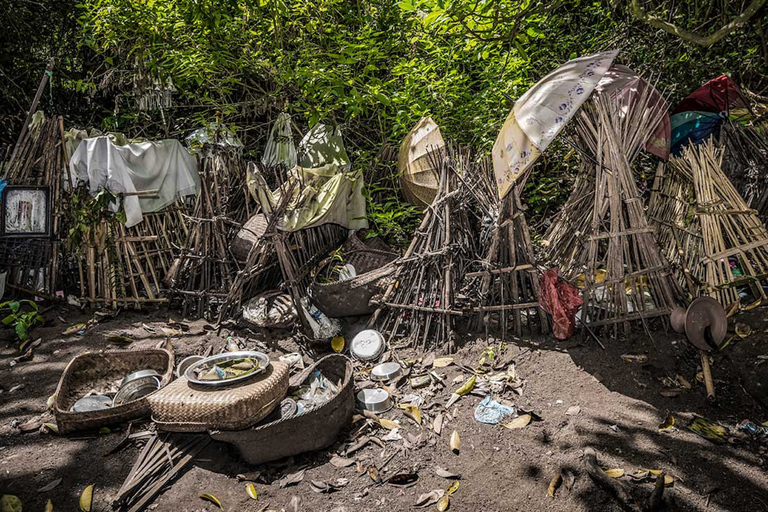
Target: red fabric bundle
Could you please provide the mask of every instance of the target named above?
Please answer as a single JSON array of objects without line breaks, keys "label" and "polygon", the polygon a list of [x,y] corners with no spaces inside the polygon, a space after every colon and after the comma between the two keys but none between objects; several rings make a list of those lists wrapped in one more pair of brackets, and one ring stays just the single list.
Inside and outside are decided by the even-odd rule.
[{"label": "red fabric bundle", "polygon": [[546,271],[541,277],[539,300],[543,309],[553,317],[553,334],[555,338],[562,340],[569,338],[575,330],[575,313],[583,303],[577,288],[559,277],[559,269],[555,267]]}]

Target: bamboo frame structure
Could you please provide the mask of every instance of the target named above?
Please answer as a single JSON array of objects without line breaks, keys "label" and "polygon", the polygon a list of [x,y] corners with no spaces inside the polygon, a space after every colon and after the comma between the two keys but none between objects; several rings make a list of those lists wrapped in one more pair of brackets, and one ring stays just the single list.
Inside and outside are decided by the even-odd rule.
[{"label": "bamboo frame structure", "polygon": [[169,292],[171,300],[181,302],[182,314],[190,317],[215,319],[219,315],[219,308],[232,288],[236,274],[240,269],[240,265],[230,251],[229,242],[252,213],[245,185],[246,175],[245,165],[237,149],[213,145],[204,147],[198,166],[200,170],[201,190],[195,201],[191,215],[185,215],[189,236],[187,243],[180,251],[177,276]]},{"label": "bamboo frame structure", "polygon": [[10,269],[8,280],[10,284],[30,293],[42,293],[52,295],[57,284],[59,273],[59,234],[62,212],[64,208],[62,179],[69,175],[69,163],[64,144],[63,118],[59,116],[44,121],[41,125],[31,129],[24,129],[14,149],[12,158],[5,171],[5,178],[11,185],[38,186],[49,187],[52,212],[52,237],[47,239],[30,238],[4,239],[0,241],[0,250],[4,265]]},{"label": "bamboo frame structure", "polygon": [[583,108],[577,119],[576,128],[580,146],[586,154],[574,191],[545,236],[546,258],[553,265],[560,266],[565,276],[573,280],[578,276],[583,278],[582,294],[584,301],[580,321],[588,327],[621,326],[626,333],[630,328],[630,322],[668,315],[681,295],[669,263],[661,253],[645,214],[643,201],[636,185],[631,165],[645,142],[666,113],[663,108],[654,108],[653,87],[648,87],[627,103],[610,95],[595,94]]},{"label": "bamboo frame structure", "polygon": [[468,263],[473,253],[468,210],[469,199],[468,188],[460,177],[462,172],[461,160],[452,149],[448,148],[445,153],[440,151],[430,154],[436,161],[433,168],[439,169],[440,181],[436,197],[426,212],[405,254],[394,263],[396,267],[393,281],[386,290],[369,322],[369,326],[378,326],[380,331],[388,333],[392,337],[404,334],[407,340],[422,349],[445,346],[450,353],[455,349],[456,320],[465,314],[456,294],[464,280]]},{"label": "bamboo frame structure", "polygon": [[759,218],[764,222],[768,219],[768,139],[761,130],[726,119],[721,126],[719,142],[724,149],[722,170],[733,184],[748,206],[757,210]]},{"label": "bamboo frame structure", "polygon": [[547,333],[549,329],[548,318],[539,304],[539,276],[524,207],[519,196],[527,176],[521,177],[503,200],[499,200],[493,180],[490,160],[486,158],[478,161],[473,177],[475,184],[471,189],[481,210],[485,222],[491,221],[490,230],[483,239],[485,252],[482,257],[466,275],[467,284],[465,289],[476,305],[466,309],[468,313],[477,313],[471,323],[477,330],[484,325],[486,330],[499,330],[503,336],[510,330],[519,338],[525,331]]},{"label": "bamboo frame structure", "polygon": [[681,284],[687,288],[691,296],[706,295],[715,299],[728,310],[735,305],[740,305],[740,292],[748,290],[754,301],[761,301],[767,298],[763,286],[768,284],[768,232],[758,217],[756,210],[750,208],[723,172],[724,149],[717,146],[711,137],[704,143],[686,147],[680,156],[672,159],[667,167],[658,172],[655,182],[650,214],[657,226],[659,243],[666,254],[682,271]]}]

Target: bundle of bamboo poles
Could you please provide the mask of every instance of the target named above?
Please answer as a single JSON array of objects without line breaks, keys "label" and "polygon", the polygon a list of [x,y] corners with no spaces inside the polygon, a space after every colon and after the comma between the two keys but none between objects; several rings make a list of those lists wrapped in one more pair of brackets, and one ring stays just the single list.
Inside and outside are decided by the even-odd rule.
[{"label": "bundle of bamboo poles", "polygon": [[[3,267],[9,269],[8,285],[36,294],[52,294],[57,284],[59,273],[59,230],[62,211],[66,207],[63,203],[63,184],[62,179],[67,177],[69,170],[68,159],[64,145],[63,117],[59,116],[44,121],[40,124],[25,130],[14,148],[12,157],[7,166],[3,177],[11,185],[34,186],[43,186],[48,188],[52,210],[52,237],[48,239],[20,238],[0,240]],[[44,255],[42,262],[38,255]]]},{"label": "bundle of bamboo poles", "polygon": [[141,437],[149,437],[147,441],[112,503],[114,507],[131,512],[138,512],[146,509],[154,499],[174,478],[178,477],[199,453],[211,442],[211,438],[205,434],[158,433],[152,432]]},{"label": "bundle of bamboo poles", "polygon": [[753,301],[763,301],[767,296],[762,286],[768,284],[768,232],[755,211],[749,207],[722,170],[724,152],[711,138],[704,143],[686,147],[680,156],[672,159],[666,170],[658,175],[654,193],[653,209],[650,213],[658,226],[659,242],[669,256],[682,270],[681,282],[693,297],[707,295],[717,300],[727,309],[740,304],[740,293],[745,294]]},{"label": "bundle of bamboo poles", "polygon": [[582,109],[576,123],[579,146],[585,154],[576,188],[545,236],[546,257],[551,265],[560,267],[566,277],[580,282],[584,303],[580,320],[586,326],[620,326],[628,332],[631,321],[669,315],[679,296],[679,290],[668,262],[660,252],[645,214],[643,202],[635,182],[631,165],[667,110],[656,105],[660,98],[652,87],[645,87],[628,101],[626,97],[596,93]]},{"label": "bundle of bamboo poles", "polygon": [[482,217],[481,256],[466,275],[465,291],[473,305],[466,310],[476,314],[473,322],[475,328],[500,331],[504,335],[512,329],[517,336],[521,336],[524,329],[530,333],[535,331],[548,332],[548,320],[538,302],[539,290],[539,277],[529,231],[519,193],[524,187],[526,176],[521,177],[504,199],[499,200],[493,178],[490,160],[486,158],[476,161],[472,175],[474,185],[471,190]]},{"label": "bundle of bamboo poles", "polygon": [[761,130],[726,119],[721,128],[719,142],[724,151],[722,170],[733,184],[748,206],[757,210],[759,218],[764,222],[768,219],[768,139]]},{"label": "bundle of bamboo poles", "polygon": [[242,225],[252,214],[246,187],[246,171],[240,152],[236,149],[213,145],[205,148],[198,164],[201,182],[201,190],[195,201],[191,216],[185,216],[190,238],[180,252],[177,273],[170,294],[181,303],[183,316],[217,318],[219,308],[233,286],[235,276],[240,268],[236,258],[232,255],[228,245]]},{"label": "bundle of bamboo poles", "polygon": [[468,264],[472,257],[473,234],[468,215],[470,200],[467,186],[462,178],[462,160],[453,148],[446,148],[446,152],[434,152],[431,157],[435,159],[433,168],[439,170],[440,182],[436,197],[428,209],[404,256],[395,262],[396,268],[393,282],[385,292],[369,322],[369,326],[374,326],[393,337],[403,335],[407,341],[422,349],[429,347],[446,347],[449,352],[455,349],[455,321],[464,314],[458,300],[458,292],[463,282]]}]

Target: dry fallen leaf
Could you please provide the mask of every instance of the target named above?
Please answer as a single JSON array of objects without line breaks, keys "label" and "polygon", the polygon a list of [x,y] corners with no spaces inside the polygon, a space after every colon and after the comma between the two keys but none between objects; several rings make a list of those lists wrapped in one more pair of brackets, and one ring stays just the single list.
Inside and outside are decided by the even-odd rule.
[{"label": "dry fallen leaf", "polygon": [[79,501],[79,508],[81,512],[91,512],[92,507],[93,495],[93,485],[88,485],[83,491],[80,496]]},{"label": "dry fallen leaf", "polygon": [[735,324],[735,331],[738,336],[743,339],[750,335],[752,331],[751,327],[748,325],[740,322]]},{"label": "dry fallen leaf", "polygon": [[394,486],[403,487],[408,487],[412,486],[416,484],[418,480],[418,473],[398,473],[389,478],[386,483]]},{"label": "dry fallen leaf", "polygon": [[300,470],[300,471],[286,475],[284,478],[280,479],[277,483],[279,488],[284,488],[293,485],[297,484],[303,480],[305,472],[305,470]]},{"label": "dry fallen leaf", "polygon": [[379,425],[386,429],[391,430],[395,429],[400,428],[400,424],[395,421],[388,419],[384,418],[380,418],[379,421]]},{"label": "dry fallen leaf", "polygon": [[[651,477],[654,481],[664,470],[656,469],[641,468],[639,471],[647,472]],[[664,486],[671,486],[674,482],[674,478],[668,473],[664,472]]]},{"label": "dry fallen leaf", "polygon": [[422,422],[422,418],[421,413],[418,407],[414,405],[410,404],[404,404],[399,407],[404,410],[405,415],[410,418],[414,421],[420,426]]},{"label": "dry fallen leaf", "polygon": [[39,491],[37,492],[42,493],[47,492],[53,489],[59,485],[62,481],[62,478],[57,478],[46,485],[37,490]]},{"label": "dry fallen leaf", "polygon": [[461,474],[457,474],[440,467],[436,467],[434,471],[437,476],[447,479],[457,480],[461,480]]},{"label": "dry fallen leaf", "polygon": [[372,466],[368,467],[367,472],[370,478],[376,483],[380,483],[381,479],[380,474],[377,468],[376,468]]},{"label": "dry fallen leaf", "polygon": [[581,410],[580,406],[571,406],[566,410],[565,414],[568,415],[577,415],[579,414]]},{"label": "dry fallen leaf", "polygon": [[560,486],[563,480],[562,475],[559,471],[551,480],[548,487],[547,493],[549,497],[554,498],[557,490]]},{"label": "dry fallen leaf", "polygon": [[414,504],[414,506],[419,507],[426,507],[431,505],[437,503],[440,498],[444,496],[445,492],[441,489],[437,489],[420,495]]},{"label": "dry fallen leaf", "polygon": [[446,490],[446,494],[448,495],[452,495],[453,494],[459,489],[460,483],[458,480],[454,480],[449,486]]},{"label": "dry fallen leaf", "polygon": [[575,483],[576,478],[575,474],[571,471],[566,469],[562,469],[561,473],[563,480],[563,484],[568,491],[571,491]]},{"label": "dry fallen leaf", "polygon": [[433,429],[436,434],[439,435],[441,434],[443,423],[443,413],[441,412],[442,413],[438,413],[433,422]]},{"label": "dry fallen leaf", "polygon": [[59,434],[59,430],[57,425],[53,423],[48,422],[44,423],[43,422],[43,427],[49,431],[55,434]]},{"label": "dry fallen leaf", "polygon": [[605,470],[606,475],[612,478],[619,478],[623,476],[624,474],[624,470],[620,468],[613,468]]},{"label": "dry fallen leaf", "polygon": [[460,387],[454,393],[460,396],[464,396],[471,392],[474,389],[476,381],[476,377],[477,376],[473,375]]},{"label": "dry fallen leaf", "polygon": [[458,432],[454,430],[451,435],[450,440],[450,447],[453,452],[457,454],[460,452],[461,447],[461,443],[460,438]]},{"label": "dry fallen leaf", "polygon": [[251,499],[256,500],[257,500],[258,495],[255,487],[253,483],[250,483],[246,485],[246,492]]},{"label": "dry fallen leaf", "polygon": [[343,458],[335,454],[330,460],[331,464],[338,468],[343,468],[351,466],[355,464],[355,460],[348,458]]},{"label": "dry fallen leaf", "polygon": [[49,499],[46,504],[44,510],[44,512],[53,512],[54,510],[53,504],[51,500]]},{"label": "dry fallen leaf", "polygon": [[666,388],[659,391],[659,394],[665,397],[676,397],[680,395],[682,390],[678,389]]},{"label": "dry fallen leaf", "polygon": [[200,493],[199,498],[212,503],[218,507],[219,509],[223,509],[222,505],[218,498],[211,494],[205,494],[201,494]]},{"label": "dry fallen leaf", "polygon": [[447,511],[450,505],[450,498],[446,495],[440,498],[437,503],[437,510],[441,512]]},{"label": "dry fallen leaf", "polygon": [[524,414],[519,416],[508,422],[501,424],[505,427],[509,429],[520,429],[526,427],[530,423],[532,418],[530,414]]},{"label": "dry fallen leaf", "polygon": [[441,368],[446,367],[450,365],[455,361],[452,357],[446,357],[444,358],[440,358],[434,359],[432,366],[435,368]]},{"label": "dry fallen leaf", "polygon": [[675,419],[672,413],[669,413],[666,418],[665,421],[658,426],[658,429],[661,433],[661,431],[665,431],[671,429],[675,424]]}]

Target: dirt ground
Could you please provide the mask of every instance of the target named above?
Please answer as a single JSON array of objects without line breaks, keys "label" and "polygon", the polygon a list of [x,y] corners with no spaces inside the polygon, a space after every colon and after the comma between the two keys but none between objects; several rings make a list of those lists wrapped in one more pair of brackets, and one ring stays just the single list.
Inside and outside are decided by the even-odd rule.
[{"label": "dirt ground", "polygon": [[[640,468],[664,469],[675,478],[664,494],[668,510],[768,511],[768,479],[766,475],[766,445],[736,432],[736,425],[746,417],[759,424],[768,420],[768,369],[765,356],[767,309],[761,307],[736,318],[754,330],[746,339],[737,338],[713,358],[718,399],[715,405],[706,402],[703,384],[696,381],[698,356],[681,335],[655,328],[652,341],[639,326],[628,338],[603,337],[605,351],[588,335],[557,343],[550,338],[510,340],[502,353],[498,340],[480,338],[464,344],[454,360],[465,368],[475,368],[485,347],[497,347],[497,362],[513,362],[524,384],[521,396],[509,390],[499,397],[542,418],[518,430],[476,422],[473,412],[483,396],[466,395],[444,412],[446,420],[439,437],[428,426],[451,394],[469,374],[456,364],[436,370],[445,376],[446,387],[424,398],[424,422],[420,427],[395,408],[382,416],[400,421],[403,440],[371,444],[351,455],[363,467],[380,466],[395,452],[382,474],[385,478],[400,472],[418,472],[417,484],[406,488],[377,484],[365,473],[359,476],[355,467],[337,468],[328,461],[361,431],[384,438],[389,432],[358,420],[328,449],[268,465],[248,467],[231,446],[212,442],[180,477],[154,501],[153,510],[183,511],[216,510],[215,506],[198,498],[202,492],[218,496],[225,510],[388,511],[410,510],[420,495],[452,484],[434,473],[437,466],[462,474],[458,490],[450,496],[450,510],[515,511],[620,511],[617,501],[591,481],[584,470],[583,451],[592,446],[605,468],[622,468],[628,474]],[[140,452],[135,445],[113,455],[106,455],[125,435],[117,428],[106,434],[86,432],[65,437],[42,431],[21,434],[17,426],[31,420],[52,421],[45,405],[68,361],[83,351],[110,348],[109,335],[125,334],[136,339],[131,348],[150,348],[165,340],[160,328],[177,315],[163,310],[119,313],[115,318],[106,318],[82,336],[61,336],[68,324],[89,319],[85,313],[67,307],[45,313],[50,323],[33,331],[32,337],[44,340],[31,361],[8,366],[18,352],[9,330],[0,344],[0,494],[14,494],[22,500],[25,511],[42,510],[50,498],[56,510],[76,510],[79,495],[87,485],[94,485],[94,511],[111,510],[110,503]],[[177,360],[211,345],[221,351],[230,335],[250,348],[266,346],[272,357],[297,348],[280,334],[243,329],[213,331],[197,320],[183,336],[172,338]],[[693,414],[721,423],[735,434],[726,444],[714,444],[685,428]],[[547,496],[548,483],[564,467],[577,477],[570,491],[561,486],[554,499]],[[662,396],[663,380],[680,375],[693,386],[674,396]],[[311,490],[310,480],[333,482],[342,477],[350,482],[336,493],[318,494]],[[641,499],[653,490],[653,482],[635,482],[626,476],[618,479]],[[260,472],[255,484],[259,499],[251,500],[237,474]],[[275,483],[279,478],[303,468],[307,469],[301,483],[281,489]],[[463,442],[458,456],[451,451],[448,438],[455,429]],[[662,432],[657,429],[671,411],[677,420],[677,428]],[[646,353],[647,363],[628,363],[620,357],[627,353]],[[45,493],[39,490],[58,478],[62,483]],[[423,357],[404,350],[397,352],[404,359]],[[399,393],[422,393],[404,385]]]}]

